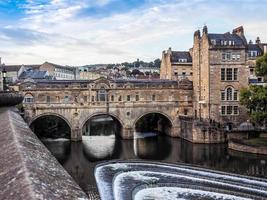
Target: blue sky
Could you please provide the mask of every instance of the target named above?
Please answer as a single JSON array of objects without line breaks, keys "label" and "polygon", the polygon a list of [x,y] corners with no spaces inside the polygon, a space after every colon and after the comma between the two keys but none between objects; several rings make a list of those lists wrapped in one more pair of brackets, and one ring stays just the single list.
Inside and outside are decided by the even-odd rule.
[{"label": "blue sky", "polygon": [[227,32],[240,25],[244,26],[247,39],[255,40],[258,35],[262,41],[267,42],[267,25],[266,14],[267,0],[0,0],[0,56],[6,64],[18,64],[41,63],[48,61],[66,65],[80,65],[98,63],[116,63],[135,60],[139,58],[146,61],[150,61],[161,57],[161,52],[169,47],[175,50],[188,50],[192,45],[193,32],[207,24],[210,32],[219,33]]}]

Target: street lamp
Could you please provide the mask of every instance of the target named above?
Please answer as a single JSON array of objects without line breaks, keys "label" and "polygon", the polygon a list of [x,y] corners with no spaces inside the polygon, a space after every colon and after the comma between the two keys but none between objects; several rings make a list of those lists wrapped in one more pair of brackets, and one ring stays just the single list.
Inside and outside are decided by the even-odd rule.
[{"label": "street lamp", "polygon": [[2,71],[3,79],[3,91],[6,91],[7,90],[6,81],[7,71],[6,71],[4,66]]}]

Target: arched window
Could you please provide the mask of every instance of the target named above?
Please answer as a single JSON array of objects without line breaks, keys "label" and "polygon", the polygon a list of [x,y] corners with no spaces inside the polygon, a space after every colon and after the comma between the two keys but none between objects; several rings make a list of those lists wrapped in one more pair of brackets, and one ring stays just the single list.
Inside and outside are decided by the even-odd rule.
[{"label": "arched window", "polygon": [[107,99],[107,92],[104,87],[101,87],[99,91],[98,92],[97,97],[98,101],[106,101]]},{"label": "arched window", "polygon": [[33,95],[29,94],[26,94],[24,98],[24,103],[33,103],[34,102],[34,98]]},{"label": "arched window", "polygon": [[233,100],[233,89],[230,87],[229,86],[226,90],[227,101],[229,101]]},{"label": "arched window", "polygon": [[221,100],[224,101],[237,101],[238,99],[238,90],[236,90],[232,87],[227,87],[225,90],[221,91]]}]

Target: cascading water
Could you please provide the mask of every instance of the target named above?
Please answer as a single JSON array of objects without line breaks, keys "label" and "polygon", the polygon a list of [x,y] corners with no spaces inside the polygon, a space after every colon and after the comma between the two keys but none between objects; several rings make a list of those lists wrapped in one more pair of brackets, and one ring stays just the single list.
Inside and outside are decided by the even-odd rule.
[{"label": "cascading water", "polygon": [[134,199],[138,200],[147,199],[170,199],[221,199],[225,200],[236,199],[267,199],[267,180],[226,173],[210,170],[184,165],[175,165],[159,163],[154,163],[134,161],[128,162],[111,162],[96,166],[95,175],[101,199],[106,200],[121,200]]}]

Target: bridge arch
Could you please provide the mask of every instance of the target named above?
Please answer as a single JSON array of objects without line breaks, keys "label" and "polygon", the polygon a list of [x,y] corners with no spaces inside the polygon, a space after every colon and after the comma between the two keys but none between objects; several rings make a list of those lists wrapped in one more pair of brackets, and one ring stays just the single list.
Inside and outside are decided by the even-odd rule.
[{"label": "bridge arch", "polygon": [[[163,123],[160,124],[158,120],[156,120],[157,124],[154,123],[155,126],[157,131],[160,132],[164,132],[168,135],[172,135],[173,129],[175,126],[175,124],[171,117],[167,114],[163,112],[157,111],[149,111],[144,113],[143,113],[137,117],[134,121],[132,126],[134,130],[135,131],[139,132],[141,128],[140,127],[140,122],[143,122],[140,120],[147,120],[145,119],[150,117],[148,116],[152,116],[152,117],[156,114],[159,119],[163,119],[165,122],[165,124]],[[152,124],[148,124],[148,127],[149,125],[152,129]],[[146,129],[146,127],[144,131],[148,131]]]},{"label": "bridge arch", "polygon": [[89,129],[85,126],[94,118],[104,116],[109,117],[113,118],[112,119],[115,123],[114,128],[116,129],[115,131],[115,135],[121,137],[122,137],[122,133],[124,125],[124,122],[116,115],[112,113],[100,112],[96,112],[98,113],[94,113],[88,116],[82,121],[81,125],[82,135],[85,135],[85,132],[88,132],[87,130],[85,131],[85,129]]},{"label": "bridge arch", "polygon": [[[51,134],[53,133],[47,134],[54,138],[61,137],[60,135],[62,135],[62,137],[66,137],[70,139],[71,139],[71,136],[72,126],[68,119],[61,115],[56,113],[48,112],[47,113],[43,113],[34,117],[30,120],[29,125],[33,132],[36,133],[37,136],[42,137],[43,137],[43,132],[49,132],[49,129],[52,127],[46,127],[49,123],[48,123],[45,121],[49,119],[49,117],[54,119],[50,119],[50,122],[52,121],[55,130],[56,129],[57,129],[55,135]],[[44,120],[44,123],[41,123],[41,121]],[[61,132],[62,130],[62,134],[58,134]]]}]

